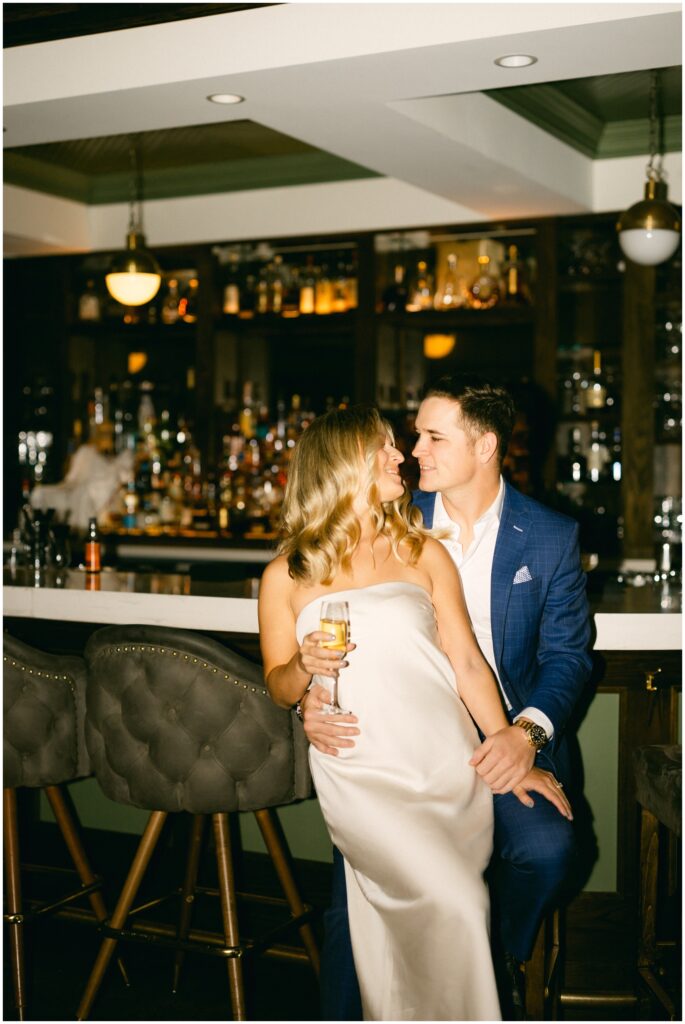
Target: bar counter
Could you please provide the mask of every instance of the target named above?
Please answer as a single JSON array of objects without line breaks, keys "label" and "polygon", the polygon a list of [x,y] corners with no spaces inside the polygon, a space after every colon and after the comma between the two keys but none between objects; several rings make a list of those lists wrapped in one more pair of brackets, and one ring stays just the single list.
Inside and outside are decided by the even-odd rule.
[{"label": "bar counter", "polygon": [[[142,624],[194,629],[215,633],[258,634],[257,607],[258,578],[219,582],[193,579],[191,575],[105,570],[95,575],[72,569],[59,575],[48,569],[35,580],[31,569],[4,567],[4,616],[55,621],[112,624]],[[595,630],[594,650],[601,651],[680,650],[682,634],[682,604],[679,588],[675,582],[657,584],[650,581],[639,587],[626,585],[611,576],[603,577],[592,578],[589,593]]]}]

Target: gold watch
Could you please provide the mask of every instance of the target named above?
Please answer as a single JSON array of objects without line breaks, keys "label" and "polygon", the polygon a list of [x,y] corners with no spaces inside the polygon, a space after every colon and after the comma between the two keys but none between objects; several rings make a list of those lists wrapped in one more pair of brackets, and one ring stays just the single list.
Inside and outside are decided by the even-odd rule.
[{"label": "gold watch", "polygon": [[514,724],[525,731],[530,745],[537,751],[541,750],[548,742],[549,738],[543,727],[525,718],[519,718]]}]

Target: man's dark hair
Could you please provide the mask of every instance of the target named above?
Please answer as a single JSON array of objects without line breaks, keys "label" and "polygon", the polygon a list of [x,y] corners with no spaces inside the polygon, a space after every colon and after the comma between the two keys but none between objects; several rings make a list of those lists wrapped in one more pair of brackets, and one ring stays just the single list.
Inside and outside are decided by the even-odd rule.
[{"label": "man's dark hair", "polygon": [[446,398],[459,403],[464,428],[475,438],[487,432],[493,432],[498,440],[498,457],[501,464],[506,454],[513,429],[516,413],[513,398],[505,388],[477,375],[465,374],[446,375],[427,385],[424,391],[423,398],[435,397]]}]

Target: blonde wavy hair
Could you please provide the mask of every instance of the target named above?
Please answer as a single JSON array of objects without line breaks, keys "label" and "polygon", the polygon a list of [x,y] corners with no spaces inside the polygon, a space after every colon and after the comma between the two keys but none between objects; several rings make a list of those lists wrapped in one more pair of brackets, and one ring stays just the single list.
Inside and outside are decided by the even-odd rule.
[{"label": "blonde wavy hair", "polygon": [[412,565],[416,563],[429,533],[421,525],[421,512],[412,506],[409,492],[391,502],[382,503],[377,481],[376,456],[389,437],[394,444],[392,429],[374,407],[360,407],[330,411],[315,419],[305,431],[296,446],[290,463],[280,526],[278,551],[286,556],[291,577],[303,585],[330,584],[338,571],[350,572],[353,555],[361,539],[361,526],[352,506],[361,490],[365,495],[377,536],[384,535],[390,539],[393,554],[402,563]]}]

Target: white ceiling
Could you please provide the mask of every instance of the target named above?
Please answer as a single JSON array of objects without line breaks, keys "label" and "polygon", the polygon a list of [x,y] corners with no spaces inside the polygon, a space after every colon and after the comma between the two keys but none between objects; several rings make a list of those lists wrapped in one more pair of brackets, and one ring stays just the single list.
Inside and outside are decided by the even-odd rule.
[{"label": "white ceiling", "polygon": [[[482,90],[681,64],[681,5],[654,3],[400,3],[311,3],[301,2],[13,48],[4,52],[4,143],[13,146],[247,118],[374,170],[406,188],[405,199],[420,195],[453,204],[454,220],[540,215],[598,208],[597,175],[591,161],[481,94]],[[524,69],[502,69],[493,63],[496,56],[521,52],[536,55],[537,63]],[[207,94],[234,91],[246,97],[244,104],[223,108],[207,102]],[[363,183],[356,182],[340,195],[360,195]],[[671,196],[679,199],[679,180],[672,182]],[[679,179],[680,159],[671,161]],[[642,188],[638,176],[633,202]]]}]

